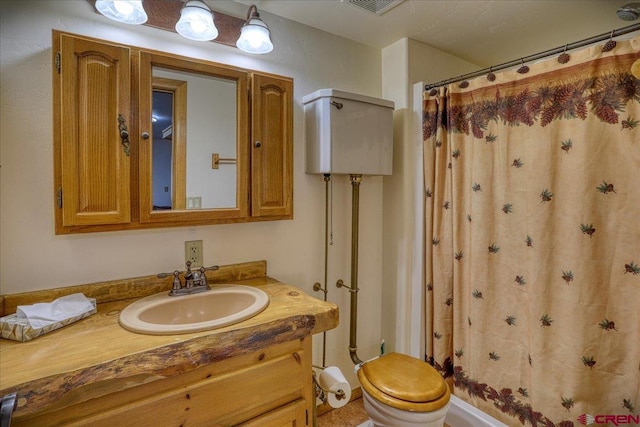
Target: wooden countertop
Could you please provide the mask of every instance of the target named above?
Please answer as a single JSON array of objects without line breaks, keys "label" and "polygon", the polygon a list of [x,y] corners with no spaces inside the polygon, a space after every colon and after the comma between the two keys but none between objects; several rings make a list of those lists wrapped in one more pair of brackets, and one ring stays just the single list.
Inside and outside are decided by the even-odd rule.
[{"label": "wooden countertop", "polygon": [[27,342],[18,342],[0,339],[0,396],[13,392],[18,394],[18,407],[15,414],[25,415],[37,412],[70,394],[81,393],[92,398],[157,380],[172,377],[208,364],[256,351],[265,346],[298,339],[335,328],[338,324],[338,309],[336,305],[309,296],[296,288],[264,275],[250,279],[228,282],[260,287],[270,296],[269,306],[257,316],[234,325],[214,330],[186,334],[159,336],[139,334],[127,331],[118,324],[119,311],[138,298],[99,303],[97,314]]}]

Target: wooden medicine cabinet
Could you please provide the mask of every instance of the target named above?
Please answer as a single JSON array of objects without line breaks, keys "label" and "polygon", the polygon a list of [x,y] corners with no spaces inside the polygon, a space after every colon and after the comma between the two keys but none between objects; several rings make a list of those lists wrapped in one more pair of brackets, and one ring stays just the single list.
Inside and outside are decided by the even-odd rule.
[{"label": "wooden medicine cabinet", "polygon": [[287,219],[293,218],[292,150],[293,80],[289,78],[95,39],[53,30],[54,173],[56,234],[61,234]]}]

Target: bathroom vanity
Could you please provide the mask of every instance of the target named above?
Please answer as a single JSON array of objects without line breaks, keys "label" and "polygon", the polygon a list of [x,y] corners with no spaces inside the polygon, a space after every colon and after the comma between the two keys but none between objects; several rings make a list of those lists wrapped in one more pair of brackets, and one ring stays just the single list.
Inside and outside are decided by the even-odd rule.
[{"label": "bathroom vanity", "polygon": [[334,304],[321,301],[266,275],[266,262],[261,261],[221,267],[207,274],[211,287],[218,283],[234,283],[258,287],[269,295],[269,306],[253,318],[215,330],[176,335],[145,335],[127,331],[118,324],[119,312],[139,297],[171,289],[170,280],[151,276],[0,297],[2,314],[15,312],[15,306],[53,299],[69,293],[80,292],[99,301],[97,314],[28,342],[0,341],[0,395],[17,392],[17,405],[12,422],[12,426],[113,425],[209,426],[312,426],[315,398],[312,384],[311,335],[335,328],[338,323],[338,309]]}]

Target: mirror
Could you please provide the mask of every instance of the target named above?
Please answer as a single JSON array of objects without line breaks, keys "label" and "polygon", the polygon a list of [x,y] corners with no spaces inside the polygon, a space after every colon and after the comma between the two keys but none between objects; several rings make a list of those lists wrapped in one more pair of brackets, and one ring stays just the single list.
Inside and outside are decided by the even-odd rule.
[{"label": "mirror", "polygon": [[186,101],[186,81],[157,78],[153,78],[152,111],[152,173],[153,209],[177,209],[184,208],[184,173],[185,163],[184,148],[185,144],[184,132],[180,132],[185,124],[179,118],[185,117]]},{"label": "mirror", "polygon": [[141,52],[141,93],[140,130],[147,138],[140,146],[140,190],[141,200],[140,209],[141,221],[148,222],[171,220],[171,215],[181,211],[200,212],[193,218],[229,218],[246,214],[248,203],[246,199],[248,157],[247,140],[248,117],[247,108],[247,73],[204,62],[151,53]]},{"label": "mirror", "polygon": [[[236,207],[237,175],[236,161],[237,133],[236,82],[232,80],[171,70],[153,66],[152,146],[152,171],[153,209],[203,209]],[[174,128],[184,127],[184,132],[176,132],[174,138]]]}]

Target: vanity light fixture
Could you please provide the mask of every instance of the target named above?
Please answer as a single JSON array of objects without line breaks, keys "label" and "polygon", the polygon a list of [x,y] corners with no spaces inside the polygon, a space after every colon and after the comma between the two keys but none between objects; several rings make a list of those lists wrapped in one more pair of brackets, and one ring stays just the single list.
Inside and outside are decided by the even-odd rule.
[{"label": "vanity light fixture", "polygon": [[176,31],[185,38],[198,41],[207,41],[215,39],[218,35],[218,31],[213,21],[213,13],[209,7],[201,0],[187,0],[183,6],[180,13],[180,18],[175,27]]},{"label": "vanity light fixture", "polygon": [[245,23],[241,29],[241,34],[235,45],[241,50],[248,53],[259,54],[270,53],[273,49],[273,45],[270,39],[270,32],[268,26],[262,21],[255,5],[251,5],[248,11]]},{"label": "vanity light fixture", "polygon": [[147,21],[148,17],[142,5],[142,0],[97,0],[95,4],[96,9],[103,15],[113,20],[124,23],[138,25],[143,24]]},{"label": "vanity light fixture", "polygon": [[266,24],[260,17],[256,5],[250,5],[245,20],[219,12],[215,12],[215,19],[219,28],[214,24],[214,13],[203,0],[152,0],[145,2],[143,7],[143,0],[86,0],[101,14],[113,20],[130,24],[143,24],[155,28],[178,33],[188,39],[200,41],[212,41],[228,46],[235,47],[247,53],[256,54],[263,54],[273,51],[273,44],[270,38],[270,30]]}]

